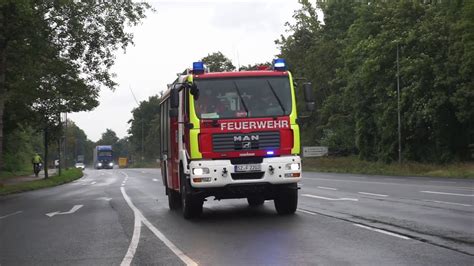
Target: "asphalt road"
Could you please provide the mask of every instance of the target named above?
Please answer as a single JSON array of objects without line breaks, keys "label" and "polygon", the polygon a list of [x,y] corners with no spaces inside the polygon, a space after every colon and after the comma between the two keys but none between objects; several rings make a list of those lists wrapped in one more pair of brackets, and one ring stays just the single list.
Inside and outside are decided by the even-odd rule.
[{"label": "asphalt road", "polygon": [[180,212],[168,210],[166,198],[158,169],[87,170],[84,177],[72,183],[53,188],[19,194],[0,198],[0,265],[145,265],[149,264],[162,265],[407,265],[474,265],[474,181],[433,178],[392,177],[313,173],[305,173],[301,186],[298,212],[292,216],[277,216],[272,202],[266,202],[263,207],[249,208],[245,200],[206,201],[202,218],[190,221],[183,219]]}]

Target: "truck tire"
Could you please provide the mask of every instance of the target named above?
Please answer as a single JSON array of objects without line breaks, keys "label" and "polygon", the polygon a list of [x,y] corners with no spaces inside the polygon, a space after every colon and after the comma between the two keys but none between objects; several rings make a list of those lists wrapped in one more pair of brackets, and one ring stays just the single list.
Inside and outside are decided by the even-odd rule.
[{"label": "truck tire", "polygon": [[181,207],[181,203],[180,194],[174,190],[172,189],[167,188],[167,192],[169,207],[170,210],[176,210],[180,208]]},{"label": "truck tire", "polygon": [[253,197],[248,197],[247,199],[249,206],[260,206],[264,204],[265,200],[264,198],[256,196],[251,196]]},{"label": "truck tire", "polygon": [[279,215],[285,215],[294,214],[297,208],[298,202],[298,189],[296,184],[289,186],[280,188],[279,192],[275,199],[274,198],[274,203],[276,210]]},{"label": "truck tire", "polygon": [[203,200],[199,198],[195,197],[190,193],[189,194],[190,189],[190,185],[188,181],[184,176],[184,172],[180,166],[181,195],[181,205],[184,219],[190,219],[195,218],[200,216],[203,210]]}]

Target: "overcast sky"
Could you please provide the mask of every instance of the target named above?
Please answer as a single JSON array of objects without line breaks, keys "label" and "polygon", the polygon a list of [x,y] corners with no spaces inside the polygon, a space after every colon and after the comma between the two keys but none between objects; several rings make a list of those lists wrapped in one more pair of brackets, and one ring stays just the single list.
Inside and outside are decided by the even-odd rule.
[{"label": "overcast sky", "polygon": [[285,34],[285,22],[292,21],[293,11],[299,8],[298,0],[258,0],[250,1],[238,0],[178,1],[169,0],[167,1],[150,1],[157,12],[150,12],[141,25],[130,29],[134,36],[134,46],[129,46],[124,54],[122,50],[117,52],[116,64],[113,68],[118,86],[114,92],[104,88],[100,94],[100,105],[92,111],[69,114],[69,118],[85,131],[89,139],[97,141],[107,128],[114,130],[120,138],[127,136],[128,122],[132,117],[131,112],[137,105],[130,90],[132,89],[138,101],[145,100],[163,90],[176,78],[176,74],[192,66],[192,62],[200,59],[210,53],[219,51],[232,60],[235,66],[271,61],[279,51],[274,42],[281,34]]}]

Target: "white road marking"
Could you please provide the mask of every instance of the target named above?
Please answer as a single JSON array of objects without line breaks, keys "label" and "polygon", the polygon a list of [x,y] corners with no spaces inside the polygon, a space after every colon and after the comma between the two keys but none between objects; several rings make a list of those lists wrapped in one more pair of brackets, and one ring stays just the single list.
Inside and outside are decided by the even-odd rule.
[{"label": "white road marking", "polygon": [[365,192],[357,192],[360,194],[373,196],[384,197],[388,197],[388,195],[380,194],[371,193]]},{"label": "white road marking", "polygon": [[297,209],[297,211],[305,213],[312,215],[317,215],[317,213],[312,212],[301,209]]},{"label": "white road marking", "polygon": [[109,201],[113,198],[105,197],[98,197],[100,198],[96,198],[96,200],[100,200]]},{"label": "white road marking", "polygon": [[318,186],[317,188],[329,190],[339,190],[336,188],[326,187]]},{"label": "white road marking", "polygon": [[0,219],[2,219],[15,215],[22,213],[24,211],[18,211],[7,215],[1,216],[0,215]]},{"label": "white road marking", "polygon": [[[176,255],[187,265],[197,266],[198,264],[177,247],[161,232],[145,218],[138,208],[137,209],[122,186],[121,191],[124,198],[127,203],[134,213],[135,218],[137,219],[150,229],[155,235],[158,238]],[[128,263],[124,265],[129,265]],[[133,236],[132,239],[133,242]]]},{"label": "white road marking", "polygon": [[71,209],[71,210],[65,212],[61,212],[57,211],[58,212],[47,213],[46,215],[51,218],[52,217],[56,215],[59,215],[70,214],[74,213],[82,207],[84,206],[82,205],[74,205]]},{"label": "white road marking", "polygon": [[97,183],[98,182],[93,181],[95,182],[91,182],[91,185],[93,185]]},{"label": "white road marking", "polygon": [[411,238],[405,236],[394,233],[380,229],[375,228],[359,224],[354,223],[353,225],[357,226],[358,227],[373,231],[388,235],[403,239],[408,240]]},{"label": "white road marking", "polygon": [[358,201],[358,199],[354,198],[331,198],[319,196],[308,194],[302,194],[302,196],[313,198],[321,199],[325,200],[334,201]]},{"label": "white road marking", "polygon": [[157,182],[159,180],[157,179],[153,179],[153,181]]},{"label": "white road marking", "polygon": [[428,182],[437,183],[456,183],[458,182],[452,181],[430,181]]},{"label": "white road marking", "polygon": [[[139,243],[141,232],[142,222],[139,217],[139,216],[134,209],[134,228],[132,238],[128,249],[126,254],[121,263],[121,266],[130,266],[134,256]],[[123,188],[121,188],[122,192],[124,196],[126,195]],[[130,206],[130,204],[126,198],[127,204],[128,202]]]},{"label": "white road marking", "polygon": [[312,181],[319,182],[320,180],[327,181],[337,182],[352,183],[359,183],[376,184],[391,185],[404,186],[408,185],[410,186],[425,187],[429,186],[430,187],[435,187],[440,188],[440,187],[448,189],[467,188],[469,187],[448,186],[437,185],[433,184],[429,185],[430,184],[422,184],[400,183],[396,183],[400,181],[396,180],[394,181],[396,182],[385,182],[375,181],[353,180],[349,180],[324,178],[313,177],[309,177],[305,176],[304,182],[308,181]]},{"label": "white road marking", "polygon": [[438,203],[452,205],[462,206],[469,207],[473,205],[467,204],[456,203],[450,202],[441,201],[431,200],[424,200],[422,201],[429,202]]},{"label": "white road marking", "polygon": [[430,191],[419,191],[422,193],[437,194],[446,195],[461,196],[470,197],[474,197],[474,194],[467,194],[451,193],[446,192]]},{"label": "white road marking", "polygon": [[141,173],[145,174],[146,172],[145,171],[141,171]]}]

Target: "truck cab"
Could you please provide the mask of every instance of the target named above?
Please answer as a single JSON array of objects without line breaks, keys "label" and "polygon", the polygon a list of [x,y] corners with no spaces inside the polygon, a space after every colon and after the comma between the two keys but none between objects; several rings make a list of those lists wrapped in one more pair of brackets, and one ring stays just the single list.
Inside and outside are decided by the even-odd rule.
[{"label": "truck cab", "polygon": [[163,180],[171,209],[182,208],[185,219],[201,215],[203,202],[208,196],[217,199],[246,198],[250,205],[261,205],[266,200],[273,200],[278,214],[290,214],[296,211],[298,199],[298,182],[301,178],[300,135],[297,119],[296,96],[292,75],[286,68],[284,60],[276,59],[271,70],[207,73],[202,62],[193,63],[193,70],[185,71],[168,89],[161,100],[161,165]]}]

